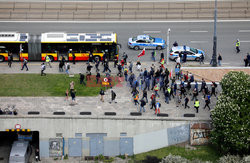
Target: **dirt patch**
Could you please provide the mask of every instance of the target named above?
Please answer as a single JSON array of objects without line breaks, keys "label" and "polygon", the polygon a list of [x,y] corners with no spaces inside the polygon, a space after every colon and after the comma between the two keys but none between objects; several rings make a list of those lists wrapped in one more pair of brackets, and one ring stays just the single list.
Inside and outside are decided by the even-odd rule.
[{"label": "dirt patch", "polygon": [[186,73],[186,71],[190,72],[194,74],[195,80],[196,80],[200,81],[203,77],[206,81],[217,81],[217,82],[221,81],[221,80],[225,74],[229,73],[231,71],[242,71],[250,75],[250,69],[239,69],[241,68],[233,69],[208,69],[210,68],[206,69],[190,69],[192,68],[187,69],[183,68],[183,73]]}]

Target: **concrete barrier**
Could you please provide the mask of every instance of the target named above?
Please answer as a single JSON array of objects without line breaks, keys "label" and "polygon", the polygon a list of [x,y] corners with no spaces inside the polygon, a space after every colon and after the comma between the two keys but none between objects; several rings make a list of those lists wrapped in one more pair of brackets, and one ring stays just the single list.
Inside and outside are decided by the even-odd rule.
[{"label": "concrete barrier", "polygon": [[108,3],[107,6],[108,6],[107,9],[110,10],[120,10],[121,11],[123,7],[123,3],[115,2],[111,3]]},{"label": "concrete barrier", "polygon": [[39,115],[41,113],[37,111],[30,111],[29,110],[28,115]]},{"label": "concrete barrier", "polygon": [[92,9],[99,10],[107,10],[108,6],[109,5],[105,2],[93,2],[92,5]]},{"label": "concrete barrier", "polygon": [[91,115],[91,112],[80,112],[80,115]]},{"label": "concrete barrier", "polygon": [[65,115],[65,112],[53,112],[53,115]]},{"label": "concrete barrier", "polygon": [[105,112],[104,115],[111,116],[115,116],[116,114],[116,112]]},{"label": "concrete barrier", "polygon": [[49,19],[47,20],[54,19],[58,19],[58,13],[56,12],[43,12],[42,18],[45,19]]},{"label": "concrete barrier", "polygon": [[27,19],[33,19],[38,20],[42,19],[42,12],[30,12],[28,13],[27,14]]},{"label": "concrete barrier", "polygon": [[15,9],[30,9],[30,3],[22,2],[16,2],[14,6]]},{"label": "concrete barrier", "polygon": [[191,114],[185,114],[182,116],[187,117],[195,117],[195,114],[189,113]]},{"label": "concrete barrier", "polygon": [[19,20],[20,19],[26,19],[27,17],[27,13],[25,12],[13,12],[15,11],[11,12],[11,19]]},{"label": "concrete barrier", "polygon": [[74,17],[72,12],[59,12],[58,15],[58,19],[63,20],[70,19],[71,21]]},{"label": "concrete barrier", "polygon": [[1,2],[0,5],[1,3],[0,8],[1,9],[12,9],[13,11],[14,7],[14,2]]},{"label": "concrete barrier", "polygon": [[[148,20],[185,19],[212,19],[214,12],[214,2],[209,1],[189,2],[125,2],[127,1],[121,3],[117,2],[84,2],[86,1],[78,2],[74,1],[70,2],[50,2],[0,2],[0,12],[2,13],[6,12],[6,14],[1,14],[0,19],[18,19],[51,20],[65,20],[88,20],[93,19],[116,20],[129,20],[134,19],[141,20]],[[231,19],[249,18],[250,1],[242,1],[238,2],[234,1],[218,1],[218,18],[227,19],[233,18]]]},{"label": "concrete barrier", "polygon": [[[0,12],[0,19],[10,19],[10,12]],[[2,11],[2,10],[1,9],[1,11]]]}]

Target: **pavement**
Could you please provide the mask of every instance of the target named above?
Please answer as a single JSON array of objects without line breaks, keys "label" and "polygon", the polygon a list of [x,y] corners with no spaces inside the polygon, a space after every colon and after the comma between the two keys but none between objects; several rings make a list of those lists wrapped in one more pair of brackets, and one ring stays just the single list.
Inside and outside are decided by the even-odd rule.
[{"label": "pavement", "polygon": [[[104,116],[104,112],[116,112],[117,115],[112,117],[113,118],[131,118],[130,112],[139,112],[139,107],[134,105],[131,93],[131,89],[125,81],[118,85],[120,86],[113,87],[113,90],[117,93],[116,103],[109,104],[111,96],[110,90],[105,91],[105,95],[104,102],[101,102],[99,96],[93,97],[76,97],[76,104],[72,105],[71,100],[65,100],[65,97],[0,97],[0,104],[1,108],[5,108],[9,106],[15,105],[18,110],[18,115],[13,117],[30,117],[30,115],[26,114],[30,111],[39,111],[41,115],[32,115],[32,116],[45,117],[54,117],[52,112],[62,111],[66,113],[65,117],[84,117],[78,113],[83,112],[90,112],[93,114],[85,117],[101,118],[112,118],[107,116]],[[175,100],[171,100],[169,104],[165,104],[163,94],[161,91],[159,100],[162,105],[161,109],[161,113],[166,113],[170,116],[166,119],[183,119],[183,114],[188,113],[196,114],[196,119],[210,119],[210,112],[208,108],[202,109],[204,105],[204,98],[203,100],[200,94],[199,98],[201,103],[199,112],[197,115],[192,103],[194,102],[190,101],[190,109],[184,109],[184,106],[176,107]],[[13,62],[12,68],[8,68],[7,63],[0,63],[1,68],[0,73],[40,73],[40,62],[28,62],[29,71],[20,71],[20,62]],[[77,62],[76,65],[71,65],[71,74],[77,74],[81,72],[85,73],[86,62]],[[153,110],[149,109],[149,102],[146,106],[146,112],[143,112],[141,118],[154,119],[158,119],[160,118],[155,116]],[[45,73],[59,73],[57,68],[58,62],[52,63],[52,68],[47,68]],[[142,62],[142,67],[144,70],[144,67],[148,69],[153,64],[150,62]],[[215,107],[216,98],[212,96],[211,103],[211,108]],[[117,71],[113,67],[111,62],[110,65],[112,71],[112,75],[116,75]],[[169,69],[173,68],[174,64],[173,63],[168,66]],[[151,94],[151,90],[148,93],[148,99]],[[159,63],[155,63],[156,67],[160,64]],[[135,74],[138,75],[138,71],[135,71]],[[143,93],[140,91],[140,97]],[[95,68],[92,69],[94,74]],[[182,105],[184,101],[182,98]],[[100,66],[100,67],[102,71],[102,66]]]},{"label": "pavement", "polygon": [[[124,52],[128,53],[129,60],[136,62],[137,56],[140,52],[127,48],[127,42],[129,37],[134,37],[141,34],[148,34],[154,37],[159,37],[167,40],[167,31],[169,27],[171,29],[170,36],[170,48],[175,40],[181,45],[185,45],[203,50],[205,53],[205,62],[209,63],[212,57],[213,51],[213,21],[187,21],[183,22],[179,21],[153,22],[143,22],[139,21],[131,22],[112,22],[70,22],[19,22],[0,22],[0,31],[16,31],[29,33],[32,40],[42,33],[56,31],[72,33],[85,33],[106,32],[116,32],[118,41],[123,46],[119,49],[120,55]],[[218,20],[217,27],[217,53],[222,54],[222,62],[223,66],[234,66],[243,67],[244,63],[243,59],[250,50],[250,21],[222,21]],[[145,50],[145,56],[140,58],[140,61],[147,62],[151,62],[151,54],[152,50]],[[235,46],[235,41],[239,38],[241,42],[240,53],[236,55]],[[165,57],[167,53],[167,49],[164,49]],[[160,50],[156,58],[159,59]],[[194,65],[199,67],[199,64]]]}]

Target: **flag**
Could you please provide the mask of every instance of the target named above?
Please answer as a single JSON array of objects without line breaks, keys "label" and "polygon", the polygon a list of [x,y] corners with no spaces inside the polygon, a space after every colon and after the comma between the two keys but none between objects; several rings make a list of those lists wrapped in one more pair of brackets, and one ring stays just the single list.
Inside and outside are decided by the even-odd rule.
[{"label": "flag", "polygon": [[172,68],[169,75],[170,79],[172,75]]},{"label": "flag", "polygon": [[144,55],[145,55],[145,47],[140,54],[139,53],[138,58]]}]

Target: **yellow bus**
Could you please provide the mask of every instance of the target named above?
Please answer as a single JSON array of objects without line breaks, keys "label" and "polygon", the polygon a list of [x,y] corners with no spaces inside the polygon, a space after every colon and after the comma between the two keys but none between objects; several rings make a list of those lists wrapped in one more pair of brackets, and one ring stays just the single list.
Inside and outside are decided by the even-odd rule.
[{"label": "yellow bus", "polygon": [[48,33],[41,33],[41,60],[45,60],[45,56],[49,56],[52,61],[61,60],[63,56],[66,60],[73,61],[73,55],[75,55],[75,61],[84,61],[89,59],[89,54],[92,53],[94,57],[94,59],[99,58],[99,60],[102,60],[105,53],[108,60],[113,60],[116,56],[118,59],[119,47],[118,49],[117,37],[116,33],[71,33],[53,32]]},{"label": "yellow bus", "polygon": [[0,62],[7,61],[8,61],[8,56],[11,52],[12,53],[14,62],[15,61],[22,61],[24,57],[25,58],[28,60],[28,42],[29,34],[27,33],[9,32],[0,32]]}]

